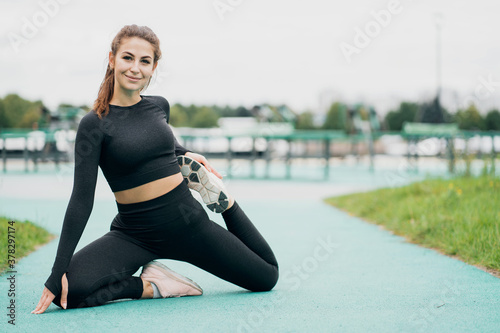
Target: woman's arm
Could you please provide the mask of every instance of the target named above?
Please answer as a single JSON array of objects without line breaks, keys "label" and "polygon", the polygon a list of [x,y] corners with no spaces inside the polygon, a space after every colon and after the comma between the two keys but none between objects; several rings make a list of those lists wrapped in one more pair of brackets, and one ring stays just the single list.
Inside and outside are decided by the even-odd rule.
[{"label": "woman's arm", "polygon": [[[170,107],[169,103],[167,99],[161,96],[148,96],[153,99],[152,100],[154,104],[155,104],[164,111],[166,118],[167,123],[169,123],[170,115]],[[189,150],[180,145],[174,135],[175,155],[177,156],[184,155],[188,152],[192,152]]]},{"label": "woman's arm", "polygon": [[180,145],[174,135],[175,149],[175,155],[177,156],[182,155],[186,155],[186,153],[191,152],[193,152],[192,151],[185,148],[181,145]]},{"label": "woman's arm", "polygon": [[[215,170],[208,162],[206,158],[202,155],[193,152],[185,148],[179,144],[177,140],[174,135],[175,153],[176,156],[184,155],[188,156],[193,159],[204,165],[207,169],[209,171],[215,174],[217,177],[222,179],[222,175]],[[168,101],[164,97],[160,96],[153,96],[156,100],[157,105],[164,111],[166,115],[166,120],[169,124],[170,110],[170,106]]]},{"label": "woman's arm", "polygon": [[75,160],[73,189],[65,215],[56,256],[51,274],[45,283],[45,285],[54,295],[58,295],[61,291],[61,279],[68,267],[72,256],[84,230],[93,207],[98,171],[98,167],[101,150],[101,146],[104,135],[101,129],[102,123],[99,119],[96,114],[91,111],[83,117],[79,124],[75,140]]}]

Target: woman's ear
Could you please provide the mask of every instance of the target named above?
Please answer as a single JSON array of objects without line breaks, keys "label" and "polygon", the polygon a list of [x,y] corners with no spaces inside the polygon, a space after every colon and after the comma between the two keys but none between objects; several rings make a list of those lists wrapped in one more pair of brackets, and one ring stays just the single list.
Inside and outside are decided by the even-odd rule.
[{"label": "woman's ear", "polygon": [[153,72],[154,72],[158,64],[158,60],[154,65],[153,68]]},{"label": "woman's ear", "polygon": [[109,65],[112,70],[114,66],[114,57],[112,51],[111,52],[110,50],[108,59],[109,61]]}]

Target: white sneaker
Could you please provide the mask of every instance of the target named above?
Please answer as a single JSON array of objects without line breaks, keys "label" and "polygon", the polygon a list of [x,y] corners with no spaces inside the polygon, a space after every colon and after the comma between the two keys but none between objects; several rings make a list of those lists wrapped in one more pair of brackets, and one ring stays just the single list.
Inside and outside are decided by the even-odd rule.
[{"label": "white sneaker", "polygon": [[202,164],[186,156],[178,156],[178,162],[181,168],[181,172],[187,183],[188,187],[200,193],[203,200],[210,210],[216,213],[221,213],[228,209],[231,199],[221,179],[220,179],[212,173],[207,170]]},{"label": "white sneaker", "polygon": [[204,294],[202,288],[195,282],[190,279],[179,274],[170,269],[161,263],[156,261],[151,261],[143,267],[140,277],[146,281],[154,283],[157,287],[160,293],[163,298],[187,296],[196,296]]}]

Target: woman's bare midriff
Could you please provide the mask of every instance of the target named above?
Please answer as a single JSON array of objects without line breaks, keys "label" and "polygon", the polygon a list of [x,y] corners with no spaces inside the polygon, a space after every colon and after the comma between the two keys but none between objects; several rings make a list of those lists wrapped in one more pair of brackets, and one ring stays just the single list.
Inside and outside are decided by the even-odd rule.
[{"label": "woman's bare midriff", "polygon": [[137,187],[121,191],[115,192],[114,193],[117,202],[121,204],[127,204],[140,202],[150,200],[160,196],[169,192],[179,185],[183,181],[183,177],[180,172],[170,176],[155,180],[151,182],[141,185]]}]

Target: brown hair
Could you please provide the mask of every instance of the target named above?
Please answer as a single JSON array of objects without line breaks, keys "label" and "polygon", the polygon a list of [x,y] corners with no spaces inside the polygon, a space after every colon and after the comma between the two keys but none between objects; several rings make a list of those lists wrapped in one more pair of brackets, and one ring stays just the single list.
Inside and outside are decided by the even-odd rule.
[{"label": "brown hair", "polygon": [[[153,65],[156,64],[161,57],[160,42],[155,33],[147,26],[138,26],[134,24],[124,26],[116,35],[111,44],[111,51],[115,57],[123,39],[134,37],[139,37],[149,42],[153,46],[154,52],[154,56]],[[109,63],[108,64],[105,75],[105,76],[100,86],[97,98],[93,105],[93,109],[100,119],[109,113],[109,103],[112,98],[114,90],[114,69],[111,69]],[[143,89],[147,88],[151,80],[151,77],[147,84]]]}]

